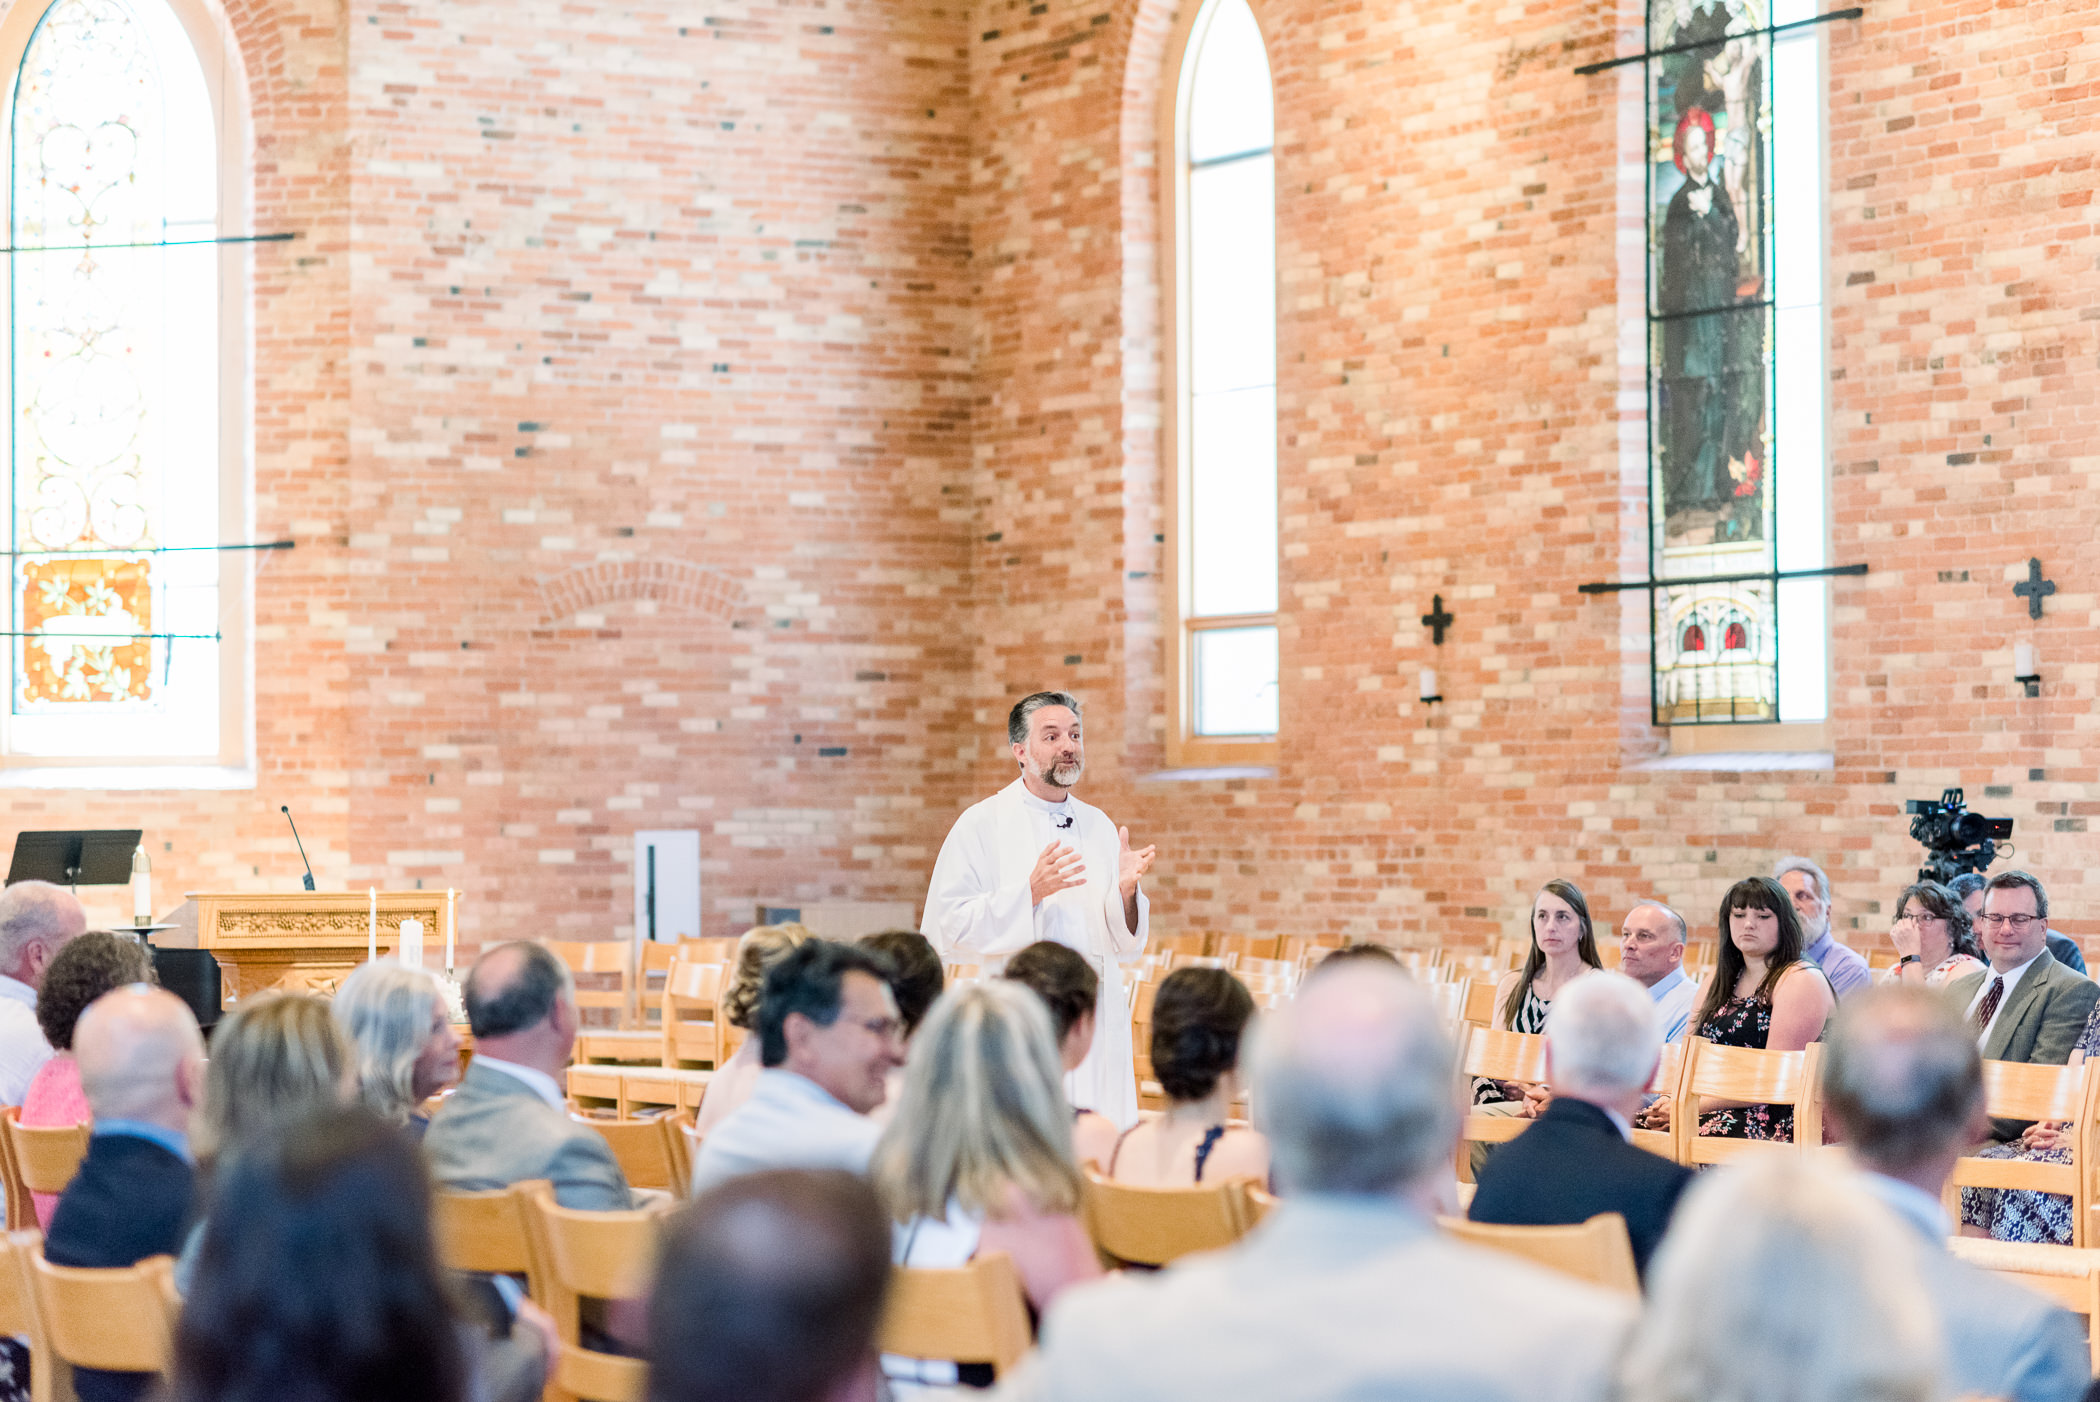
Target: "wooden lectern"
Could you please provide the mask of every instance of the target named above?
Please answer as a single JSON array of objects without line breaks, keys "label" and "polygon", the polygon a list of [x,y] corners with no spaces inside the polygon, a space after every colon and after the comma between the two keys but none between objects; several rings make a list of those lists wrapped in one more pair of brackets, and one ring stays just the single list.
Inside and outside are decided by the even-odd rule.
[{"label": "wooden lectern", "polygon": [[[348,891],[334,893],[297,891],[266,893],[187,893],[197,908],[197,944],[213,953],[222,970],[224,991],[230,1002],[267,989],[330,994],[347,973],[367,958],[372,901],[368,893]],[[444,890],[381,891],[377,897],[377,949],[381,956],[395,953],[401,921],[413,918],[424,925],[424,966],[440,973],[457,901]]]}]

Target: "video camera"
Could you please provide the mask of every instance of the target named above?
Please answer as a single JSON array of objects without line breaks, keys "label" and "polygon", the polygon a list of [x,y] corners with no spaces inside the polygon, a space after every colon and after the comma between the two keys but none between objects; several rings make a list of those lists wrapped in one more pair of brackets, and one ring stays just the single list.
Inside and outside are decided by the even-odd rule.
[{"label": "video camera", "polygon": [[1981,872],[2001,855],[2010,855],[2014,850],[2009,842],[2015,821],[2009,818],[1988,818],[1967,810],[1962,788],[1945,789],[1939,800],[1909,800],[1904,807],[1911,816],[1910,836],[1927,848],[1927,862],[1918,871],[1919,879],[1946,884],[1964,873]]}]

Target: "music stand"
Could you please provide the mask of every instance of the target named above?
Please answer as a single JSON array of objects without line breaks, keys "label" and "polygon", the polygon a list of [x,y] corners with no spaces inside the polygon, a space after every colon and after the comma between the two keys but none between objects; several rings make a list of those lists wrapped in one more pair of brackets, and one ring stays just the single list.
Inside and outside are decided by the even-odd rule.
[{"label": "music stand", "polygon": [[11,885],[27,880],[38,880],[66,886],[113,886],[130,884],[133,855],[140,844],[143,830],[24,831],[18,835],[5,885]]}]

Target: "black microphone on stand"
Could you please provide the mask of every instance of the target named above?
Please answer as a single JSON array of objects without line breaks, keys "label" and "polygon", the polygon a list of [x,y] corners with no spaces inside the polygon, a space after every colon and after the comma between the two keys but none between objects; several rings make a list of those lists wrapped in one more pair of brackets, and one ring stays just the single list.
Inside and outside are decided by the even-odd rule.
[{"label": "black microphone on stand", "polygon": [[303,863],[307,867],[303,879],[304,890],[315,891],[315,880],[296,827],[296,822],[292,818],[288,805],[282,805],[280,810],[287,818],[292,830]]}]

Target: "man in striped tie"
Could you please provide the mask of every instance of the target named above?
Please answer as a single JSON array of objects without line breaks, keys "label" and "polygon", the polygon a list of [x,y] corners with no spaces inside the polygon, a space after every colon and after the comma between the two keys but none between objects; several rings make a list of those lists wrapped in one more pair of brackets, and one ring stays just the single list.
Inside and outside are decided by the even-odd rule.
[{"label": "man in striped tie", "polygon": [[[2042,882],[2026,872],[2008,871],[1993,877],[1986,888],[1982,915],[1975,921],[1990,967],[1949,984],[1947,993],[1966,1014],[1984,1060],[2059,1065],[2067,1062],[2100,995],[2100,986],[2057,961],[2046,949],[2048,902]],[[1993,1121],[1993,1136],[2002,1141],[2016,1138],[2027,1127],[2019,1121]]]}]

